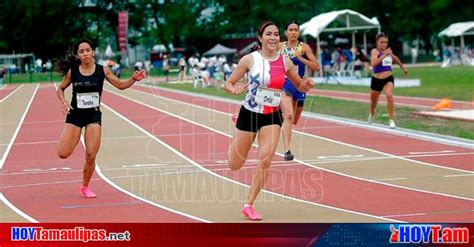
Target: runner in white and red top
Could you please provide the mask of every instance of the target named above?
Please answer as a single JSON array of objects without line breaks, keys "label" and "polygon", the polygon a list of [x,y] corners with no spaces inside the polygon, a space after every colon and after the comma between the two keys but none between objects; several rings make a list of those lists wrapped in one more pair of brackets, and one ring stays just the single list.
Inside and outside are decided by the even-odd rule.
[{"label": "runner in white and red top", "polygon": [[[282,118],[280,109],[281,91],[286,75],[290,80],[300,91],[305,92],[312,88],[314,84],[309,78],[302,79],[298,74],[291,60],[279,54],[278,46],[280,39],[278,27],[272,22],[266,21],[259,27],[257,38],[261,49],[245,56],[240,60],[235,70],[226,83],[224,89],[228,94],[237,95],[242,93],[249,89],[239,113],[236,123],[236,128],[229,151],[228,165],[233,170],[239,170],[244,164],[258,132],[258,166],[255,172],[248,199],[242,210],[242,214],[252,220],[259,220],[263,217],[254,210],[253,203],[265,183],[270,165],[277,146],[282,122]],[[237,83],[246,75],[248,84]]]}]

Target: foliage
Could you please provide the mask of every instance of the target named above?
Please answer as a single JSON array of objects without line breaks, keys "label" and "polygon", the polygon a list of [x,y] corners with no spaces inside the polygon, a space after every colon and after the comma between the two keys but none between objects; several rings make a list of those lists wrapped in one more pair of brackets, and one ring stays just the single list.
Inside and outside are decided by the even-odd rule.
[{"label": "foliage", "polygon": [[[0,53],[26,53],[32,52],[44,59],[58,57],[78,38],[87,36],[104,48],[106,44],[117,46],[118,11],[129,11],[129,44],[142,44],[149,48],[155,44],[172,44],[176,47],[194,47],[201,52],[211,47],[218,42],[227,34],[247,33],[253,35],[263,20],[274,20],[282,29],[289,20],[295,20],[301,23],[320,13],[343,9],[352,9],[370,17],[378,17],[383,29],[396,42],[401,39],[408,40],[419,38],[429,43],[439,31],[454,22],[472,20],[473,1],[449,0],[421,0],[417,1],[403,0],[360,0],[356,1],[310,0],[291,1],[287,0],[204,0],[200,1],[192,0],[97,0],[95,7],[82,7],[83,0],[42,0],[38,1],[20,0],[1,0],[0,8]],[[216,9],[211,18],[202,21],[202,13],[211,8]]]}]

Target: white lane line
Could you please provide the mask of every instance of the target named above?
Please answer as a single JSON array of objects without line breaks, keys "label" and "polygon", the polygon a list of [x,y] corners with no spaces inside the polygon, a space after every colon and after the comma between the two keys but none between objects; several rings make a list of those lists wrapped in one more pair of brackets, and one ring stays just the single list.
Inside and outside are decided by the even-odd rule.
[{"label": "white lane line", "polygon": [[133,164],[131,165],[123,165],[120,167],[125,168],[136,168],[151,167],[155,167],[168,166],[168,164]]},{"label": "white lane line", "polygon": [[[350,162],[366,161],[385,160],[395,160],[399,158],[400,157],[405,158],[426,157],[430,157],[451,156],[472,155],[474,155],[474,152],[470,152],[466,153],[462,153],[442,154],[438,154],[420,155],[416,155],[398,156],[394,157],[380,156],[369,157],[363,158],[358,158],[350,159],[352,158],[344,159],[332,159],[322,162],[321,163],[321,159],[314,159],[302,160],[302,161],[311,163],[312,164],[322,164],[337,163],[335,164]],[[470,174],[474,174],[474,173],[467,173]],[[378,162],[377,165],[379,165]]]},{"label": "white lane line", "polygon": [[441,150],[439,151],[433,151],[417,152],[407,152],[412,155],[425,154],[433,154],[448,153],[452,153],[457,151],[451,150]]},{"label": "white lane line", "polygon": [[[103,103],[102,103],[105,107],[116,114],[121,117],[130,124],[141,131],[149,136],[156,141],[170,150],[177,155],[181,157],[205,172],[209,174],[220,178],[226,181],[248,188],[250,188],[250,186],[246,184],[230,179],[204,167],[188,157],[147,131],[119,113],[115,111]],[[276,196],[281,197],[303,203],[317,206],[335,210],[350,213],[383,220],[391,221],[396,222],[400,222],[400,221],[369,214],[327,205],[296,198],[263,189],[261,190],[265,192]],[[179,118],[185,121],[192,122],[176,115],[171,113],[167,113],[159,109],[123,95],[115,94],[117,93],[107,90],[109,92],[144,106],[169,115]],[[212,130],[210,127],[204,126],[198,123],[193,124],[204,127],[208,129]],[[220,133],[225,136],[230,136],[222,132]]]},{"label": "white lane line", "polygon": [[328,156],[317,156],[318,160],[332,160],[349,159],[355,159],[364,157],[364,155],[362,154],[356,155],[352,155],[348,154],[346,155]]},{"label": "white lane line", "polygon": [[474,174],[456,174],[452,175],[445,175],[442,177],[448,177],[446,178],[453,177],[461,177],[470,176],[474,176]]},{"label": "white lane line", "polygon": [[[350,147],[366,151],[372,152],[386,156],[411,162],[443,169],[452,170],[460,172],[473,173],[474,175],[474,171],[472,171],[456,168],[449,167],[445,166],[437,165],[421,161],[405,158],[404,157],[382,152],[380,151],[355,145],[323,137],[312,134],[299,131],[293,129],[293,132],[310,137],[311,137],[331,142]],[[189,103],[165,97],[166,96],[159,96],[166,100],[178,103],[178,104],[182,104],[213,112],[229,116],[233,115],[230,113],[224,112],[217,110],[200,106],[198,105],[193,105]],[[137,92],[147,95],[151,95],[153,94],[139,90],[131,89]],[[221,101],[229,103],[236,104],[238,103],[229,101]],[[144,87],[153,88],[152,86],[139,85]],[[220,99],[213,99],[218,101]]]},{"label": "white lane line", "polygon": [[411,213],[406,214],[388,215],[383,216],[385,217],[405,217],[418,216],[431,215],[450,214],[473,212],[474,212],[474,210],[472,209],[467,209],[465,210],[459,210],[445,211],[429,212]]},{"label": "white lane line", "polygon": [[[187,214],[183,212],[172,209],[165,206],[152,201],[148,200],[130,192],[130,191],[124,189],[113,182],[103,174],[101,170],[99,165],[96,162],[96,169],[95,169],[100,178],[113,187],[119,191],[132,197],[139,200],[147,203],[154,206],[171,212],[177,214],[193,219],[199,221],[207,223],[211,223],[211,221],[203,219],[200,218],[192,215]],[[81,135],[81,142],[85,150],[85,144],[84,137],[85,136]],[[57,90],[57,86],[55,83],[54,86]],[[110,108],[108,107],[104,105],[105,107]]]},{"label": "white lane line", "polygon": [[[171,212],[177,214],[193,219],[199,221],[207,223],[211,223],[211,221],[200,218],[180,211],[176,210],[173,209],[160,204],[149,200],[139,196],[119,186],[113,182],[103,174],[98,164],[96,162],[96,171],[99,176],[110,185],[116,189],[134,198],[147,203],[154,206]],[[81,136],[81,142],[84,148],[85,148],[84,136],[82,134]],[[105,104],[101,104],[103,105],[107,108],[110,108],[106,106],[105,105]]]},{"label": "white lane line", "polygon": [[[13,145],[29,145],[48,144],[54,144],[58,143],[58,140],[53,140],[49,141],[45,141],[27,142],[17,142]],[[145,136],[121,136],[123,137],[118,136],[116,137],[102,137],[102,140],[116,140],[127,139],[131,139],[148,138]],[[8,143],[0,143],[0,145],[8,145]]]},{"label": "white lane line", "polygon": [[[396,129],[389,129],[385,126],[370,126],[365,122],[341,118],[310,112],[303,112],[302,116],[308,119],[315,119],[333,123],[365,129],[373,131],[384,132],[382,133],[405,137],[430,142],[440,143],[444,145],[454,145],[470,149],[474,149],[474,142],[470,141],[451,139],[447,139],[445,136],[441,135],[412,130]],[[157,91],[159,90],[173,93],[191,96],[209,100],[212,100],[237,105],[242,103],[236,100],[228,99],[221,97],[188,92],[149,85],[143,84],[138,84],[137,86],[151,89]],[[159,92],[157,94],[153,94],[145,92],[141,92],[153,95],[159,95]],[[160,95],[161,97],[166,98],[166,97]],[[141,91],[136,89],[132,90]],[[178,101],[184,103],[183,101]],[[302,121],[304,121],[303,117]]]},{"label": "white lane line", "polygon": [[401,180],[405,180],[409,178],[406,177],[400,177],[396,178],[387,178],[373,179],[371,180],[380,181],[392,181]]},{"label": "white lane line", "polygon": [[[294,159],[294,161],[307,166],[342,176],[366,182],[375,183],[397,188],[442,196],[471,201],[474,201],[474,199],[453,195],[437,192],[430,191],[398,185],[376,181],[351,175],[321,167],[315,166],[298,159]],[[222,135],[227,137],[232,138],[232,136],[219,130],[213,128],[193,121],[172,113],[147,104],[124,95],[119,94],[107,89],[111,93],[136,103],[157,111],[161,112],[203,128],[208,129]],[[364,148],[350,144],[345,143],[305,133],[299,132],[300,134],[325,140],[350,146],[368,151],[370,151],[411,162],[419,163],[440,168],[448,169],[448,168],[442,166],[434,165],[423,162],[402,158],[398,156]],[[168,99],[171,101],[176,101],[182,104],[190,105],[190,106],[195,107],[203,108],[218,113],[222,113],[218,111],[198,106],[191,105],[189,103]],[[459,169],[449,168],[450,170],[454,170],[462,172],[473,173],[474,175],[474,172]],[[276,152],[278,156],[284,157],[284,154]],[[143,94],[150,95],[149,93],[143,92]],[[227,115],[231,115],[232,114],[224,113]],[[256,147],[258,145],[252,144]],[[139,92],[139,90],[134,90]]]},{"label": "white lane line", "polygon": [[22,84],[19,86],[13,91],[2,99],[0,99],[0,103],[3,103],[5,101],[14,94],[21,88],[23,87],[23,84]]},{"label": "white lane line", "polygon": [[0,90],[2,90],[7,87],[7,84],[6,84],[2,86],[1,85]]},{"label": "white lane line", "polygon": [[39,221],[30,216],[21,210],[19,209],[8,200],[3,194],[4,193],[0,193],[0,201],[1,201],[17,214],[29,221],[33,223],[39,223]]},{"label": "white lane line", "polygon": [[3,167],[7,157],[18,134],[20,129],[22,126],[25,118],[31,106],[39,87],[39,84],[36,84],[36,87],[34,92],[31,97],[27,106],[22,116],[14,133],[1,159],[0,160],[0,169],[1,171]]}]

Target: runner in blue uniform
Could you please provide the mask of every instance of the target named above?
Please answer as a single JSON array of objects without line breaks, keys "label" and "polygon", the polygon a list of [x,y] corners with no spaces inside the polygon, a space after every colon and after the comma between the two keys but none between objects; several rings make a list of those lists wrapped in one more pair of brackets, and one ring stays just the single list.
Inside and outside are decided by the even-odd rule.
[{"label": "runner in blue uniform", "polygon": [[[311,76],[311,71],[319,70],[319,64],[310,46],[300,41],[299,40],[300,33],[299,26],[295,21],[291,21],[286,25],[285,34],[287,41],[280,43],[280,53],[291,59],[301,79],[305,76],[306,68],[307,66]],[[281,107],[284,120],[282,126],[282,131],[285,154],[284,159],[287,160],[293,160],[294,156],[290,150],[291,142],[291,132],[294,124],[297,124],[301,115],[303,109],[304,101],[307,93],[298,91],[292,83],[286,78],[283,90],[286,93],[282,96]]]}]

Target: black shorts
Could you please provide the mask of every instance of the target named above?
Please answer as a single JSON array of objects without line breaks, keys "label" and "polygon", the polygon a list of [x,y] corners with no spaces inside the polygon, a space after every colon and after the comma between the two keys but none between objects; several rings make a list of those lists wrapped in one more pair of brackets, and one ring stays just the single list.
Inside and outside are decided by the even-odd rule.
[{"label": "black shorts", "polygon": [[236,128],[243,131],[251,132],[255,132],[259,131],[263,127],[269,125],[279,125],[281,128],[282,122],[282,114],[280,110],[269,114],[262,114],[254,112],[247,110],[243,105],[240,110],[236,125]]},{"label": "black shorts", "polygon": [[96,123],[97,124],[101,125],[101,118],[102,114],[100,110],[101,109],[92,109],[90,110],[73,110],[68,114],[67,115],[66,119],[66,123],[72,124],[80,128],[86,127],[87,125]]},{"label": "black shorts", "polygon": [[383,90],[384,86],[389,82],[392,82],[394,85],[394,79],[393,75],[391,75],[383,79],[379,79],[374,77],[371,78],[371,84],[370,88],[375,91],[379,92]]}]

